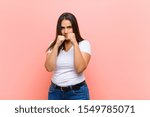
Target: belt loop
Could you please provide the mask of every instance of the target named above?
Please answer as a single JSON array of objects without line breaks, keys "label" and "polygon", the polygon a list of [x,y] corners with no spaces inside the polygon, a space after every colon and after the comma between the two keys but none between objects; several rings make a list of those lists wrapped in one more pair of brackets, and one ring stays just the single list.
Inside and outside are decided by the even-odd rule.
[{"label": "belt loop", "polygon": [[71,90],[72,90],[72,86],[69,86]]},{"label": "belt loop", "polygon": [[60,90],[63,91],[63,89],[64,88],[60,87]]},{"label": "belt loop", "polygon": [[51,84],[55,89],[56,87],[56,86],[52,81]]}]

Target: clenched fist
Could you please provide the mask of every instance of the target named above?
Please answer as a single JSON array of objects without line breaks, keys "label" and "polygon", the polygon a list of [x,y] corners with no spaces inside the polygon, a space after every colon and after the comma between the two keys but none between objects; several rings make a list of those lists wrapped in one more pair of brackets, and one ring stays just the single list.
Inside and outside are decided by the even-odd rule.
[{"label": "clenched fist", "polygon": [[65,37],[61,35],[58,35],[57,39],[56,44],[58,47],[61,46],[61,45],[65,39]]},{"label": "clenched fist", "polygon": [[73,45],[76,43],[77,43],[75,33],[68,33],[67,36],[67,40],[70,40]]}]

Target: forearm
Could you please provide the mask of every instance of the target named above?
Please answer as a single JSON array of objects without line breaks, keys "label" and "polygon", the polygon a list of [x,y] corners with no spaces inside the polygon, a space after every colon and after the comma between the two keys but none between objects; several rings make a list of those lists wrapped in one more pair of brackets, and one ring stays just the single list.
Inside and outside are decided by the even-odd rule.
[{"label": "forearm", "polygon": [[74,62],[75,68],[77,73],[80,73],[84,71],[86,67],[87,66],[85,61],[83,57],[79,47],[78,44],[74,44]]},{"label": "forearm", "polygon": [[45,66],[46,70],[50,72],[54,70],[56,65],[56,60],[58,52],[58,47],[57,46],[53,46],[55,47],[53,48],[51,53],[48,53],[46,57]]}]

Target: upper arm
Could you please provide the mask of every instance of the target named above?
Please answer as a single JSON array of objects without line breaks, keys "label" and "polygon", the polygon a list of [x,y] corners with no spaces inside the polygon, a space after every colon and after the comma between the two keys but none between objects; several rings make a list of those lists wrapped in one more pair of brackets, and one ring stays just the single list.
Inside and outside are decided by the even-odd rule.
[{"label": "upper arm", "polygon": [[81,53],[86,64],[86,68],[90,60],[91,56],[91,46],[89,42],[90,41],[84,40],[79,43],[79,47],[81,51]]},{"label": "upper arm", "polygon": [[[50,53],[51,53],[52,49],[49,48],[46,53],[46,55]],[[50,47],[53,42],[52,40],[51,42],[50,42],[48,47]]]}]

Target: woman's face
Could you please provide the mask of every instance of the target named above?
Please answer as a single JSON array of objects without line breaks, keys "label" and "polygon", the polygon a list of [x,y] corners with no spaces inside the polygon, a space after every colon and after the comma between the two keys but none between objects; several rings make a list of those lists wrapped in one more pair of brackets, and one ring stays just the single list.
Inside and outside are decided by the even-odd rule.
[{"label": "woman's face", "polygon": [[71,22],[68,20],[64,19],[63,21],[62,19],[61,26],[61,31],[62,35],[66,37],[66,41],[67,40],[69,39],[67,37],[68,33],[73,33],[73,30]]}]

